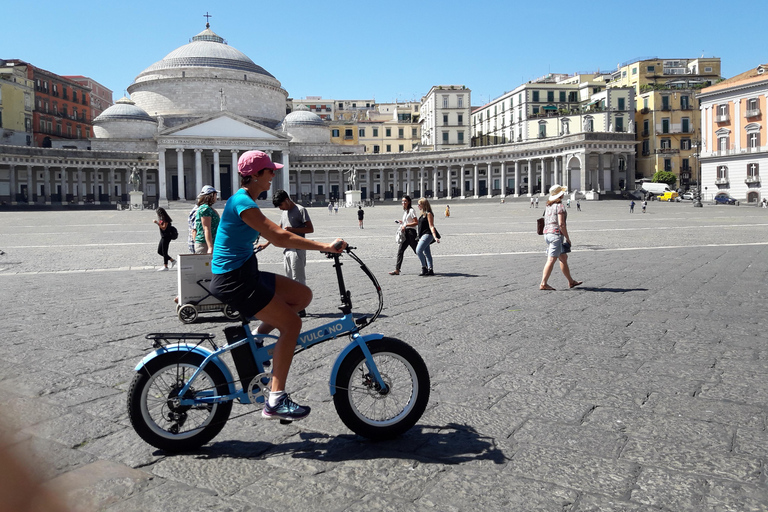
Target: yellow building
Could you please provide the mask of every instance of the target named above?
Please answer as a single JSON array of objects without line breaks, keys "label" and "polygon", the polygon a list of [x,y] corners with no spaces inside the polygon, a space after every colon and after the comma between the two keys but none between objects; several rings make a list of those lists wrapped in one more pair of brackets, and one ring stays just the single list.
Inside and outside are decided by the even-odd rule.
[{"label": "yellow building", "polygon": [[0,70],[0,144],[7,145],[32,145],[32,130],[34,91],[34,82],[27,78],[26,66],[1,65]]},{"label": "yellow building", "polygon": [[375,109],[367,110],[362,118],[356,121],[338,121],[329,123],[332,143],[343,145],[364,145],[366,153],[400,153],[412,151],[418,147],[421,137],[419,125],[418,101],[408,103],[395,103],[377,104]]},{"label": "yellow building", "polygon": [[636,178],[651,178],[656,171],[670,171],[678,177],[678,186],[684,190],[696,184],[694,155],[701,139],[700,128],[699,94],[701,89],[720,80],[720,58],[676,59],[665,59],[653,58],[631,62],[619,65],[607,87],[634,87],[636,91],[636,109],[635,117],[637,142]]}]

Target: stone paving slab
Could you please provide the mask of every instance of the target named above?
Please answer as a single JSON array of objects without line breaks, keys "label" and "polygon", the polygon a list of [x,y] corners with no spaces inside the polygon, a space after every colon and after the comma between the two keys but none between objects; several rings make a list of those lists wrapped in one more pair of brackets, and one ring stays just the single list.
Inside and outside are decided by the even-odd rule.
[{"label": "stone paving slab", "polygon": [[[443,243],[432,245],[437,276],[421,279],[416,256],[406,253],[402,276],[389,276],[396,252],[393,236],[400,210],[396,205],[366,209],[365,230],[358,230],[355,210],[310,210],[319,240],[348,239],[381,282],[386,309],[371,330],[408,341],[423,355],[432,376],[431,402],[421,421],[399,439],[377,444],[352,435],[338,419],[327,386],[330,367],[347,340],[326,343],[296,356],[288,390],[314,408],[308,420],[285,427],[260,420],[258,410],[235,404],[232,419],[213,441],[195,453],[170,456],[143,443],[131,429],[124,403],[135,365],[150,347],[143,335],[158,331],[211,332],[220,337],[227,322],[220,314],[202,314],[196,325],[184,326],[175,317],[176,272],[156,272],[158,235],[151,212],[0,212],[0,296],[5,307],[0,332],[1,442],[33,467],[36,475],[74,510],[238,510],[426,510],[679,511],[768,510],[765,468],[768,461],[767,309],[768,303],[768,213],[759,208],[650,204],[648,214],[628,214],[623,201],[585,203],[583,212],[569,211],[569,228],[574,244],[570,269],[585,285],[570,291],[557,268],[550,282],[558,292],[540,292],[537,287],[544,261],[542,240],[532,229],[539,211],[522,202],[452,203],[452,218],[436,217]],[[328,259],[310,253],[307,272],[314,296],[305,327],[319,325],[336,314],[337,291]],[[376,298],[351,261],[344,268],[356,305],[371,309]],[[259,255],[264,270],[282,272],[281,252],[270,249]],[[179,239],[171,248],[183,252],[186,243]],[[185,219],[185,211],[172,210],[170,216]]]}]

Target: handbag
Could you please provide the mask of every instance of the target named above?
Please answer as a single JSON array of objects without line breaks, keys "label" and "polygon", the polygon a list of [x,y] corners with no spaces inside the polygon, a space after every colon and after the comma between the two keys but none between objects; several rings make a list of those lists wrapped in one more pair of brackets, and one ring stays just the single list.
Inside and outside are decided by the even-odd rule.
[{"label": "handbag", "polygon": [[435,226],[435,235],[436,235],[430,243],[430,245],[435,243],[436,240],[441,239],[441,236],[439,232]]},{"label": "handbag", "polygon": [[405,235],[404,230],[401,230],[399,226],[396,233],[395,240],[396,244],[402,244],[405,240]]},{"label": "handbag", "polygon": [[537,234],[539,235],[543,235],[544,233],[545,220],[544,219],[544,214],[542,214],[542,217],[538,218],[537,221]]}]

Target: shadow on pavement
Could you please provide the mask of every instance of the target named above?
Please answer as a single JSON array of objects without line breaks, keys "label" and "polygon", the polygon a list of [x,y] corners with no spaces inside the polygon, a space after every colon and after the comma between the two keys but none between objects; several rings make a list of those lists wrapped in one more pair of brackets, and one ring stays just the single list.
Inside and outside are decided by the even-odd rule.
[{"label": "shadow on pavement", "polygon": [[648,288],[602,288],[594,287],[578,286],[572,290],[580,290],[598,292],[606,292],[619,293],[639,291],[648,291]]},{"label": "shadow on pavement", "polygon": [[442,272],[436,272],[434,277],[480,277],[479,275],[473,274],[460,273]]},{"label": "shadow on pavement", "polygon": [[468,425],[449,424],[443,426],[417,425],[405,434],[393,440],[376,442],[354,435],[331,436],[319,433],[303,432],[299,434],[301,441],[278,444],[267,442],[224,441],[215,443],[199,449],[197,459],[238,458],[264,458],[287,454],[293,457],[329,461],[367,460],[377,458],[397,458],[417,461],[423,463],[459,464],[467,462],[487,460],[499,465],[509,460],[495,444],[493,438],[484,436]]}]

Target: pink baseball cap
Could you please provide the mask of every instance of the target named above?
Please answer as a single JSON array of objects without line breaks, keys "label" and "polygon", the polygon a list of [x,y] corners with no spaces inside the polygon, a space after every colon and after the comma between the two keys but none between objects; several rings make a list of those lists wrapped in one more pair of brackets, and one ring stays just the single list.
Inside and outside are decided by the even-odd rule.
[{"label": "pink baseball cap", "polygon": [[245,176],[253,175],[264,169],[272,169],[276,170],[285,167],[281,164],[272,162],[269,156],[265,153],[261,151],[247,151],[241,155],[238,161],[238,171],[240,175]]}]

